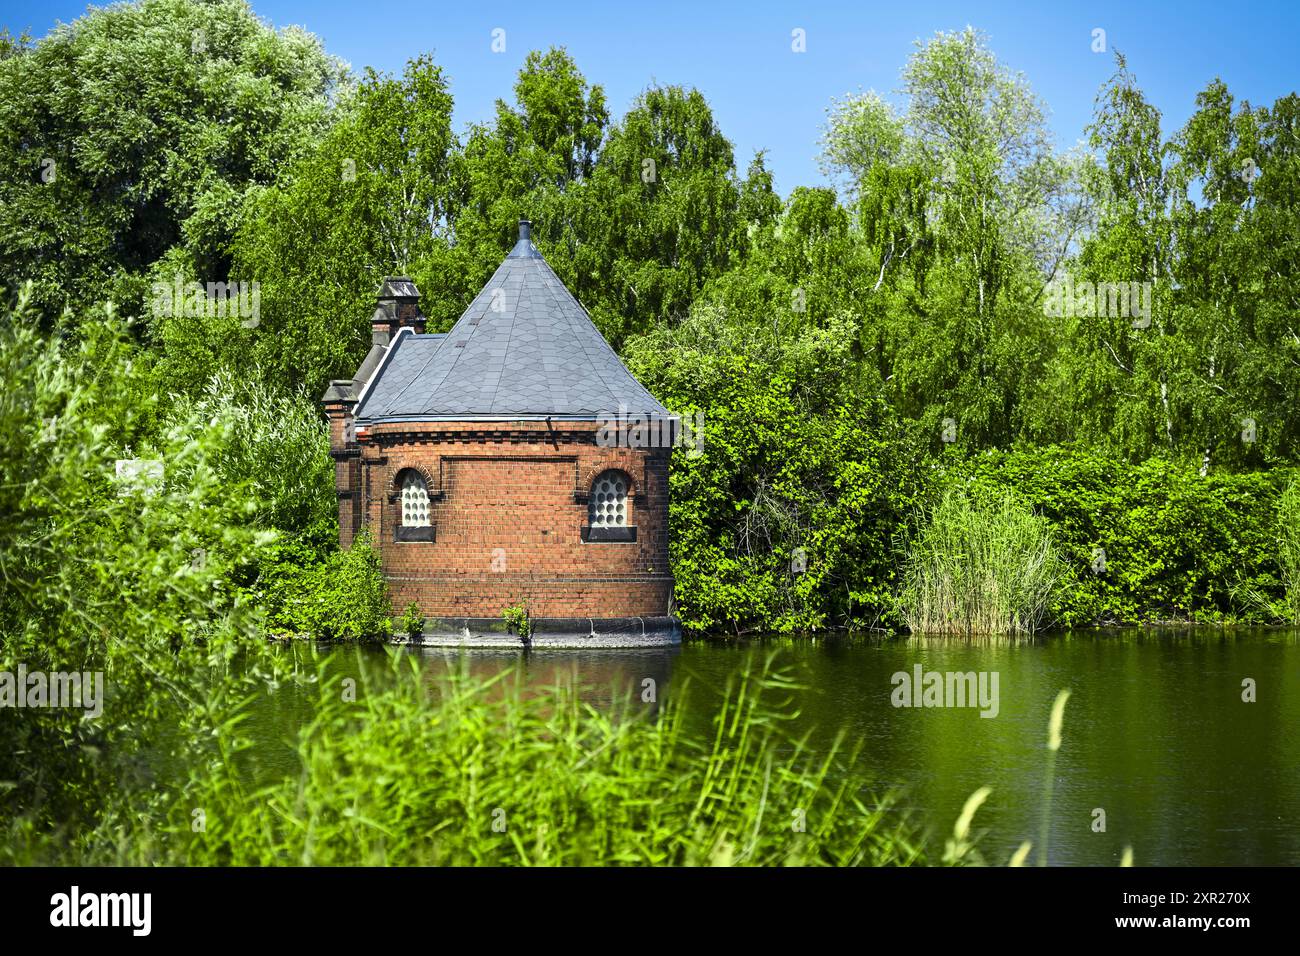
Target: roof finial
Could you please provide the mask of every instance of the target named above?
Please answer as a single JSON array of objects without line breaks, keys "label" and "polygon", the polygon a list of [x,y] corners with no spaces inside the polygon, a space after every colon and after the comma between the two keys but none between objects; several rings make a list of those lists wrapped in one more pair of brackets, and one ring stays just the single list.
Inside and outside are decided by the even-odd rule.
[{"label": "roof finial", "polygon": [[525,218],[519,218],[519,237],[508,258],[541,258],[540,254],[531,241],[531,221]]}]

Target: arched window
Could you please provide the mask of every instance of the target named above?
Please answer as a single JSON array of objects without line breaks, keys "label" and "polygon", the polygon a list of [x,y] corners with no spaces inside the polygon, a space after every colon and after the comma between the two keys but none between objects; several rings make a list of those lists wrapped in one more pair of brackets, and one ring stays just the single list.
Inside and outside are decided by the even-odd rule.
[{"label": "arched window", "polygon": [[401,526],[405,528],[422,528],[430,526],[430,504],[428,491],[424,479],[416,470],[407,469],[399,478],[401,509]]},{"label": "arched window", "polygon": [[591,528],[617,528],[626,527],[630,524],[629,501],[628,491],[631,483],[625,473],[615,470],[608,470],[595,477],[588,500],[589,524]]}]

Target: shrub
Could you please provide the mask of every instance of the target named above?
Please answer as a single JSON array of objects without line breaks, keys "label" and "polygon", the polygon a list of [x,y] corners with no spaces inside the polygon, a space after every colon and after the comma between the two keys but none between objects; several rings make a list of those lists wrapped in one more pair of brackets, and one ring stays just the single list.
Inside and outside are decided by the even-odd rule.
[{"label": "shrub", "polygon": [[1052,616],[1064,626],[1139,623],[1157,620],[1250,621],[1276,620],[1284,588],[1279,568],[1278,501],[1296,470],[1279,468],[1265,472],[1197,474],[1195,468],[1155,458],[1139,464],[1067,446],[984,455],[949,466],[945,480],[969,475],[1012,490],[1052,523],[1054,540],[1071,569],[1070,585],[1057,595]]},{"label": "shrub", "polygon": [[336,500],[334,494],[334,467],[330,455],[328,427],[316,406],[304,393],[281,393],[254,378],[221,372],[212,376],[195,399],[177,399],[173,420],[226,420],[233,425],[214,462],[223,482],[247,484],[258,504],[258,525],[297,534],[328,526],[336,531]]},{"label": "shrub", "polygon": [[531,634],[531,619],[526,604],[520,604],[503,608],[502,617],[510,633],[516,634],[526,642]]},{"label": "shrub", "polygon": [[1279,498],[1277,510],[1277,557],[1284,590],[1281,612],[1291,624],[1300,624],[1300,480],[1293,480]]},{"label": "shrub", "polygon": [[[147,774],[144,766],[201,754],[229,699],[240,698],[257,678],[257,617],[229,577],[232,559],[256,553],[265,541],[250,525],[252,503],[241,484],[226,485],[212,466],[232,427],[228,420],[188,420],[156,433],[157,395],[148,361],[130,344],[128,328],[111,313],[85,315],[75,334],[38,335],[23,292],[17,310],[0,318],[0,576],[0,671],[101,673],[106,700],[98,717],[74,707],[0,709],[0,832],[11,834],[30,829],[60,837],[122,812],[143,812],[160,794],[148,786],[132,789]],[[116,463],[129,457],[161,461],[163,479],[144,488],[117,480]],[[238,672],[226,665],[238,654],[247,666]]]},{"label": "shrub", "polygon": [[288,562],[264,569],[259,585],[267,610],[267,627],[273,633],[286,633],[320,639],[363,639],[387,637],[392,633],[391,603],[383,576],[379,553],[363,534],[355,540],[351,548],[332,553],[323,562],[305,567]]},{"label": "shrub", "polygon": [[424,626],[425,619],[418,602],[412,601],[407,606],[400,617],[394,624],[395,632],[413,637],[421,633]]},{"label": "shrub", "polygon": [[873,626],[891,614],[896,571],[889,548],[898,526],[914,505],[922,471],[913,447],[904,442],[852,365],[853,328],[839,319],[826,328],[775,332],[766,320],[731,319],[713,307],[699,307],[680,325],[629,341],[626,360],[636,376],[674,412],[703,415],[703,447],[675,452],[670,477],[671,552],[678,612],[685,628],[699,631],[814,630],[831,626]]},{"label": "shrub", "polygon": [[916,633],[971,634],[1031,633],[1040,626],[1055,593],[1060,589],[1065,569],[1053,543],[1050,525],[1010,492],[972,487],[948,487],[928,514],[919,534],[911,544],[904,571],[900,605],[909,629]]}]

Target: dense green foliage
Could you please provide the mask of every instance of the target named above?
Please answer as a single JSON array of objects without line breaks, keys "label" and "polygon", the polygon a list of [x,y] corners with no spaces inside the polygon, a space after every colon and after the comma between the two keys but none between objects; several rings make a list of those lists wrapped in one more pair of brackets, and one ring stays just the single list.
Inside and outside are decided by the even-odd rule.
[{"label": "dense green foliage", "polygon": [[389,616],[392,611],[378,553],[364,537],[359,537],[348,550],[333,549],[320,563],[299,562],[291,555],[280,554],[280,562],[260,568],[255,591],[260,596],[267,613],[268,632],[324,639],[368,639],[388,636],[393,631]]},{"label": "dense green foliage", "polygon": [[[50,342],[34,331],[35,318],[22,303],[0,323],[0,361],[5,387],[0,394],[0,493],[4,518],[0,523],[0,671],[99,672],[112,695],[111,718],[91,719],[78,708],[0,709],[0,821],[28,826],[62,835],[100,818],[113,794],[149,774],[146,760],[180,752],[210,732],[210,721],[249,680],[229,670],[230,658],[258,634],[254,609],[231,580],[233,565],[255,555],[267,537],[252,524],[256,506],[243,487],[221,483],[212,464],[230,438],[234,423],[221,415],[158,429],[148,371],[134,354],[123,327],[112,315],[86,318],[75,333]],[[159,481],[129,481],[118,477],[117,461],[137,457],[163,463]],[[145,787],[139,794],[142,810],[162,796]]]},{"label": "dense green foliage", "polygon": [[[1294,471],[1290,469],[1261,473],[1199,475],[1159,458],[1133,466],[1119,459],[1078,452],[1066,447],[987,456],[961,467],[1014,490],[1052,523],[1054,540],[1073,569],[1074,582],[1052,609],[1056,623],[1075,626],[1097,623],[1136,623],[1165,620],[1284,620],[1283,608],[1272,605],[1285,594],[1280,580],[1278,498]],[[1267,597],[1263,604],[1248,599],[1252,595]]]},{"label": "dense green foliage", "polygon": [[803,630],[846,625],[874,625],[889,604],[894,578],[890,537],[908,514],[918,487],[917,459],[885,421],[878,402],[864,398],[853,371],[851,340],[843,323],[798,331],[796,339],[758,326],[743,332],[718,322],[713,308],[703,307],[678,326],[663,329],[629,344],[628,365],[654,393],[680,412],[705,411],[703,447],[675,453],[671,482],[672,556],[679,608],[685,621],[698,628]]},{"label": "dense green foliage", "polygon": [[223,371],[216,374],[192,396],[174,396],[169,416],[172,421],[224,419],[233,427],[214,464],[221,481],[229,485],[246,486],[258,504],[256,520],[259,527],[281,531],[307,540],[336,541],[334,471],[329,455],[328,430],[315,402],[300,393],[282,393],[257,380],[242,379]]},{"label": "dense green foliage", "polygon": [[[1281,573],[1285,596],[1279,615],[1293,623],[1300,623],[1300,480],[1292,480],[1278,500],[1276,538],[1277,558]],[[1269,607],[1266,596],[1263,603]]]}]

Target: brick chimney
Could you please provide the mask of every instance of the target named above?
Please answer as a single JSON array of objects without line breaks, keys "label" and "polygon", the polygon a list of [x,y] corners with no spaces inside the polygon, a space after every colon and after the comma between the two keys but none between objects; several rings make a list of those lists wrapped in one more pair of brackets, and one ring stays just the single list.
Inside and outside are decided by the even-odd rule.
[{"label": "brick chimney", "polygon": [[332,380],[322,399],[322,406],[330,426],[331,457],[335,460],[341,543],[347,548],[361,523],[360,448],[353,430],[353,415],[359,396],[382,359],[388,345],[401,327],[409,327],[419,334],[424,332],[426,319],[419,309],[419,291],[410,277],[385,277],[380,287],[371,321],[372,345],[353,379]]},{"label": "brick chimney", "polygon": [[417,333],[424,333],[426,318],[419,309],[419,292],[413,280],[408,277],[385,277],[377,296],[376,309],[372,318],[373,344],[386,345],[401,327],[410,327]]},{"label": "brick chimney", "polygon": [[352,379],[352,397],[358,398],[381,361],[388,345],[402,327],[408,327],[417,333],[424,333],[427,319],[419,309],[419,292],[414,282],[409,277],[385,277],[377,294],[376,307],[371,319],[372,346]]}]

